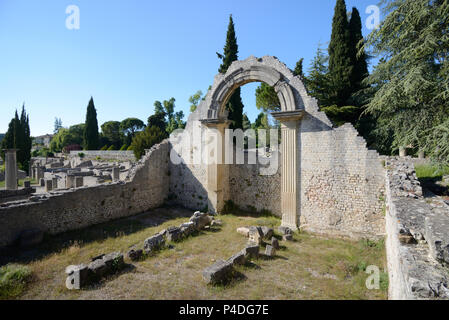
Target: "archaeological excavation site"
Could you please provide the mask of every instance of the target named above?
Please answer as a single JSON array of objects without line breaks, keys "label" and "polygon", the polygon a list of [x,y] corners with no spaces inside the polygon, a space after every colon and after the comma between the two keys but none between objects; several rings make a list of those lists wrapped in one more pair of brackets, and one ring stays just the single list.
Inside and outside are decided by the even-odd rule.
[{"label": "archaeological excavation site", "polygon": [[[234,61],[225,73],[217,74],[205,97],[190,115],[184,129],[146,150],[139,160],[132,151],[75,151],[50,157],[32,157],[29,166],[29,179],[18,185],[22,178],[17,168],[16,149],[5,149],[5,188],[0,191],[0,265],[21,265],[31,272],[30,279],[16,298],[35,299],[358,299],[449,299],[449,201],[444,196],[436,194],[418,178],[415,167],[426,163],[426,159],[407,156],[403,149],[398,156],[381,156],[369,147],[350,122],[336,127],[320,109],[317,100],[307,93],[302,79],[274,56],[250,57],[244,60]],[[234,142],[225,106],[236,89],[250,82],[263,82],[274,88],[280,103],[280,110],[270,113],[280,124],[280,144],[250,149]],[[2,298],[12,298],[1,291]]]}]

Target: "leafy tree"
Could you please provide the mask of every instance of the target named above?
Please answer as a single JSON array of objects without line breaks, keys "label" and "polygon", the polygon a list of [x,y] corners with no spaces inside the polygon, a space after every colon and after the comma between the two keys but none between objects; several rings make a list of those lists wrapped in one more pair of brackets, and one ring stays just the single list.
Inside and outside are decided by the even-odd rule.
[{"label": "leafy tree", "polygon": [[150,116],[148,119],[148,127],[155,126],[162,130],[160,131],[166,132],[167,122],[166,124],[165,117],[165,113],[155,113],[155,114]]},{"label": "leafy tree", "polygon": [[251,128],[251,123],[246,113],[244,113],[243,115],[242,128],[245,132],[246,130]]},{"label": "leafy tree", "polygon": [[59,118],[55,117],[54,128],[54,134],[56,134],[59,130],[60,129],[62,128],[62,122],[61,118]]},{"label": "leafy tree", "polygon": [[299,75],[300,76],[303,78],[304,77],[303,68],[303,64],[304,58],[300,58],[296,64],[295,69],[293,71],[294,75],[297,76]]},{"label": "leafy tree", "polygon": [[334,105],[341,106],[345,106],[351,94],[351,77],[353,68],[351,56],[351,42],[347,16],[345,0],[337,0],[333,20],[331,38],[328,51],[329,53],[329,75],[332,86],[331,97]]},{"label": "leafy tree", "polygon": [[154,105],[155,107],[155,114],[148,119],[150,123],[150,118],[162,131],[163,127],[161,122],[160,124],[160,119],[164,119],[165,125],[165,131],[169,134],[176,129],[185,127],[185,124],[183,120],[184,115],[182,111],[174,112],[175,108],[175,98],[172,97],[170,100],[165,100],[161,103],[160,101],[155,101]]},{"label": "leafy tree", "polygon": [[256,104],[257,108],[263,110],[264,112],[271,111],[277,111],[281,109],[280,102],[274,88],[265,83],[261,83],[259,87],[256,88]]},{"label": "leafy tree", "polygon": [[357,92],[363,89],[362,82],[369,74],[367,61],[368,57],[365,52],[363,45],[362,24],[359,12],[357,8],[353,7],[351,17],[348,28],[349,28],[350,33],[351,51],[352,49],[351,55],[352,63],[353,67],[351,77],[351,90],[353,94],[357,94]]},{"label": "leafy tree", "polygon": [[379,29],[373,31],[367,38],[365,47],[371,47],[374,54],[380,56],[381,60],[369,77],[366,82],[374,92],[366,105],[368,113],[375,117],[377,122],[375,133],[378,138],[383,140],[390,135],[393,141],[393,149],[403,146],[412,145],[417,149],[425,151],[433,158],[441,162],[449,163],[449,141],[446,136],[449,129],[449,62],[448,56],[449,40],[447,31],[449,27],[448,15],[449,9],[449,2],[442,0],[396,0],[385,3],[384,11],[387,15],[381,24]]},{"label": "leafy tree", "polygon": [[99,146],[99,138],[98,127],[97,114],[92,96],[87,107],[85,126],[84,133],[83,138],[84,136],[84,148],[87,150],[96,150]]},{"label": "leafy tree", "polygon": [[23,104],[20,119],[16,110],[14,118],[10,122],[8,126],[8,130],[6,133],[4,138],[1,143],[1,153],[4,159],[4,154],[3,149],[18,149],[17,154],[17,160],[19,168],[28,172],[29,170],[29,163],[31,156],[32,139],[30,135],[29,118],[27,114]]},{"label": "leafy tree", "polygon": [[106,122],[101,125],[102,135],[106,140],[105,142],[113,146],[118,149],[122,145],[123,139],[124,138],[120,126],[121,123],[118,121],[110,121]]},{"label": "leafy tree", "polygon": [[309,94],[317,99],[321,106],[327,106],[332,105],[330,94],[331,89],[330,88],[331,84],[330,83],[328,65],[328,57],[319,46],[317,50],[316,54],[312,62],[308,71],[308,76],[304,79],[306,87]]},{"label": "leafy tree", "polygon": [[145,126],[144,122],[141,120],[137,118],[125,118],[120,124],[120,129],[125,137],[125,143],[129,145],[136,134],[136,132],[141,131]]},{"label": "leafy tree", "polygon": [[[53,137],[50,143],[50,150],[53,152],[59,152],[63,151],[66,147],[72,145],[77,146],[83,144],[85,127],[85,123],[81,124],[73,125],[68,128],[61,128]],[[77,150],[76,148],[72,150]]]},{"label": "leafy tree", "polygon": [[142,131],[136,134],[134,138],[130,147],[133,151],[137,159],[139,159],[144,155],[145,149],[149,149],[155,144],[159,143],[167,137],[167,133],[163,131],[157,126],[150,126],[152,127],[147,127]]},{"label": "leafy tree", "polygon": [[[227,33],[226,43],[224,49],[223,54],[217,53],[217,56],[223,61],[219,68],[219,73],[226,73],[232,62],[238,60],[238,47],[237,42],[232,15],[230,15],[228,28]],[[242,128],[243,104],[241,98],[241,92],[240,88],[237,88],[232,95],[226,105],[226,109],[229,111],[228,118],[231,122],[231,128]]]},{"label": "leafy tree", "polygon": [[201,99],[203,94],[201,90],[198,90],[195,94],[189,97],[189,103],[191,104],[190,109],[191,112],[194,112],[197,108]]}]

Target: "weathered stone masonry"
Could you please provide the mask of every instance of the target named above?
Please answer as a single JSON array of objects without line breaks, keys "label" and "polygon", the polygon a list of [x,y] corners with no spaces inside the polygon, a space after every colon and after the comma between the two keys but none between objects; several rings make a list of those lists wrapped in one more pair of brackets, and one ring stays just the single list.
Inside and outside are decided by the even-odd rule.
[{"label": "weathered stone masonry", "polygon": [[165,141],[151,149],[139,162],[130,174],[129,179],[125,182],[114,183],[92,187],[83,187],[79,189],[54,192],[45,198],[34,197],[34,201],[16,204],[10,204],[6,207],[0,207],[0,247],[14,242],[23,230],[37,228],[49,234],[53,234],[76,229],[143,212],[162,205],[168,194],[169,177],[168,172],[169,141]]}]

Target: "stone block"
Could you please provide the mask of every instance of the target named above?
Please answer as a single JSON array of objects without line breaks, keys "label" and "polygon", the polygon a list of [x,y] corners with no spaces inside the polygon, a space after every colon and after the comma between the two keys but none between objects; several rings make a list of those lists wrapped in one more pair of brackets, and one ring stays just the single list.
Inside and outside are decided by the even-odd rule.
[{"label": "stone block", "polygon": [[233,265],[244,265],[246,262],[246,256],[244,252],[242,251],[239,252],[235,254],[226,261],[232,262],[230,263]]},{"label": "stone block", "polygon": [[53,182],[50,178],[49,180],[45,180],[45,192],[48,192],[53,190]]},{"label": "stone block", "polygon": [[98,280],[102,278],[103,276],[107,275],[109,271],[108,267],[103,259],[98,259],[93,261],[88,265],[89,275],[94,280]]},{"label": "stone block", "polygon": [[215,220],[212,220],[211,226],[222,226],[223,222],[222,224],[222,220],[218,219],[213,219]]},{"label": "stone block", "polygon": [[230,261],[226,261],[220,260],[211,266],[210,266],[203,271],[203,278],[206,282],[208,284],[213,284],[213,285],[225,282],[227,280],[232,276],[233,269],[233,265]]},{"label": "stone block", "polygon": [[159,234],[158,234],[148,238],[144,241],[144,249],[146,253],[147,253],[161,249],[161,248],[165,243],[165,239],[163,235]]},{"label": "stone block", "polygon": [[237,232],[245,236],[246,237],[250,236],[249,235],[249,227],[239,227],[238,229],[237,227]]},{"label": "stone block", "polygon": [[265,249],[265,255],[269,257],[271,257],[275,256],[275,253],[276,251],[274,247],[270,245],[267,245]]},{"label": "stone block", "polygon": [[24,184],[24,188],[30,188],[31,186],[31,182],[28,180],[26,180],[22,183]]},{"label": "stone block", "polygon": [[108,271],[113,273],[122,269],[123,269],[124,265],[124,259],[123,255],[119,252],[115,252],[104,255],[102,259],[105,264],[107,267]]},{"label": "stone block", "polygon": [[132,261],[136,261],[140,260],[143,254],[143,250],[141,249],[136,250],[132,249],[127,253],[128,258]]},{"label": "stone block", "polygon": [[284,234],[282,237],[283,241],[292,241],[293,239],[293,235],[291,234]]},{"label": "stone block", "polygon": [[254,226],[249,228],[249,241],[260,245],[262,242],[263,237],[263,233],[261,227],[254,227]]},{"label": "stone block", "polygon": [[447,265],[449,265],[449,216],[445,210],[439,210],[435,207],[425,218],[425,237],[428,243],[432,257],[438,261]]},{"label": "stone block", "polygon": [[167,241],[174,242],[180,241],[182,239],[183,235],[180,228],[176,227],[168,227],[166,231],[166,237]]},{"label": "stone block", "polygon": [[195,229],[198,231],[202,230],[204,227],[210,225],[212,222],[212,217],[211,217],[206,213],[202,213],[198,211],[194,213],[194,215],[190,218],[190,222],[193,222],[195,226]]},{"label": "stone block", "polygon": [[71,265],[67,267],[65,271],[68,276],[66,279],[66,287],[70,290],[74,290],[72,289],[78,290],[85,286],[89,284],[89,270],[87,265],[81,264],[79,265]]},{"label": "stone block", "polygon": [[45,186],[45,179],[42,178],[38,181],[40,181],[40,186],[43,187]]},{"label": "stone block", "polygon": [[242,250],[242,251],[248,259],[249,258],[258,258],[259,254],[260,247],[258,244],[250,243]]},{"label": "stone block", "polygon": [[278,232],[282,234],[282,235],[291,234],[293,233],[291,229],[288,227],[284,226],[280,226],[279,228],[278,226]]},{"label": "stone block", "polygon": [[274,237],[272,237],[271,241],[271,245],[274,249],[279,250],[280,248],[278,239]]},{"label": "stone block", "polygon": [[266,226],[262,226],[261,229],[263,236],[264,239],[271,239],[274,233],[274,230],[273,229]]},{"label": "stone block", "polygon": [[180,230],[184,237],[188,237],[189,236],[195,232],[195,226],[193,222],[188,222],[180,225]]}]

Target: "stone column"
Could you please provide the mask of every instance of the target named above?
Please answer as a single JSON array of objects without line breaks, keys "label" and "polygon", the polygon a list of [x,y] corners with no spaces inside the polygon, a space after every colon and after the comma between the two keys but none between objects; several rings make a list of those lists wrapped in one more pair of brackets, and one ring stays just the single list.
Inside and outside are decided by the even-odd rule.
[{"label": "stone column", "polygon": [[202,121],[207,128],[205,149],[206,148],[205,158],[207,169],[207,181],[208,203],[208,210],[212,213],[220,213],[223,209],[226,198],[226,193],[228,180],[227,171],[227,167],[225,163],[225,131],[228,127],[230,122],[227,120],[214,119]]},{"label": "stone column", "polygon": [[18,149],[5,149],[5,189],[8,190],[17,190],[18,188],[17,180],[18,174],[17,169],[17,158],[16,153]]},{"label": "stone column", "polygon": [[282,226],[288,227],[294,230],[297,230],[299,223],[300,209],[298,201],[299,197],[299,184],[298,177],[300,177],[299,170],[300,159],[298,157],[298,141],[297,143],[298,126],[300,121],[303,116],[303,111],[299,110],[292,111],[285,111],[272,113],[273,117],[277,120],[281,122],[281,153],[282,161],[281,184],[281,199],[282,221]]},{"label": "stone column", "polygon": [[113,167],[112,170],[112,177],[113,181],[117,181],[120,180],[120,168],[118,167]]}]

